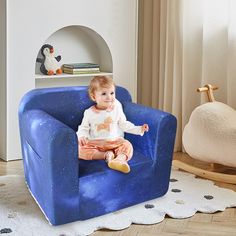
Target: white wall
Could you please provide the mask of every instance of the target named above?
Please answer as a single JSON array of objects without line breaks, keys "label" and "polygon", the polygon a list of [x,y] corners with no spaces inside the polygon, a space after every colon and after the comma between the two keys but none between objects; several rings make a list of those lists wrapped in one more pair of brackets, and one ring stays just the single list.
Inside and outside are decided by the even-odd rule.
[{"label": "white wall", "polygon": [[[0,58],[2,59],[0,65],[0,106],[1,110],[0,115],[0,132],[1,136],[0,147],[0,157],[4,156],[6,152],[6,78],[6,34],[2,33],[1,32],[0,43]],[[4,1],[0,1],[0,30],[1,28],[4,33],[6,30],[6,24],[5,26],[6,18],[6,2]]]}]

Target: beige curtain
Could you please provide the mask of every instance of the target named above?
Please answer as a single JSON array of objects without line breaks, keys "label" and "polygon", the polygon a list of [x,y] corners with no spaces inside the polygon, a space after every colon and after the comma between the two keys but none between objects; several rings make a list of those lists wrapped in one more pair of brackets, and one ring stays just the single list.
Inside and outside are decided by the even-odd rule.
[{"label": "beige curtain", "polygon": [[236,66],[234,65],[236,62],[236,17],[234,11],[236,8],[236,1],[231,0],[139,0],[139,37],[138,70],[138,102],[170,112],[176,116],[178,121],[177,134],[175,147],[175,151],[182,151],[182,131],[188,120],[193,109],[205,101],[205,97],[196,92],[197,88],[209,83],[221,87],[215,94],[216,100],[226,103],[236,109]]}]

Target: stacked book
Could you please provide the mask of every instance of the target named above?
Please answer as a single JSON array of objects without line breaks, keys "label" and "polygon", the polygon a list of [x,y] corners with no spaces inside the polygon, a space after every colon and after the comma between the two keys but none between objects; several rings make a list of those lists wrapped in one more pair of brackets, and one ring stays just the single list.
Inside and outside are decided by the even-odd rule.
[{"label": "stacked book", "polygon": [[100,72],[100,68],[98,64],[94,63],[71,63],[69,64],[64,64],[63,67],[63,72],[69,74],[83,74],[98,73]]}]

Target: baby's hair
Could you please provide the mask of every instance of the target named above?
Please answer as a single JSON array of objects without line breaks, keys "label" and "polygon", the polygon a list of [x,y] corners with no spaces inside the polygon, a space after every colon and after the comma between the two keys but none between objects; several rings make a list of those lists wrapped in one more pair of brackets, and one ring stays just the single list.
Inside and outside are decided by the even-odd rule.
[{"label": "baby's hair", "polygon": [[93,99],[92,95],[93,96],[95,91],[101,88],[111,88],[109,87],[114,86],[115,88],[115,84],[112,78],[105,76],[95,76],[90,82],[89,88],[88,90],[90,98],[93,100]]}]

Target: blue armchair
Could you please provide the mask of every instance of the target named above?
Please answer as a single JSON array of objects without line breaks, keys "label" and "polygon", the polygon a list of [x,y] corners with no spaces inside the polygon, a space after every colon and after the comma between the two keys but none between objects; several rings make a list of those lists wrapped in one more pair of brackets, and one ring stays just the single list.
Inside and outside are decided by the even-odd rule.
[{"label": "blue armchair", "polygon": [[67,87],[61,88],[34,89],[26,94],[21,101],[19,108],[19,122],[24,169],[25,177],[29,190],[51,224],[58,225],[78,220],[84,220],[118,210],[138,203],[156,198],[164,195],[168,190],[174,143],[176,131],[176,118],[171,114],[158,110],[132,103],[130,95],[127,90],[121,87],[116,87],[116,97],[122,103],[127,119],[137,125],[148,123],[150,130],[143,137],[127,134],[126,138],[134,145],[134,155],[130,162],[131,172],[126,174],[109,169],[103,160],[89,161],[78,159],[78,142],[76,134],[77,129],[82,120],[84,110],[93,104],[88,96],[87,87]]}]

